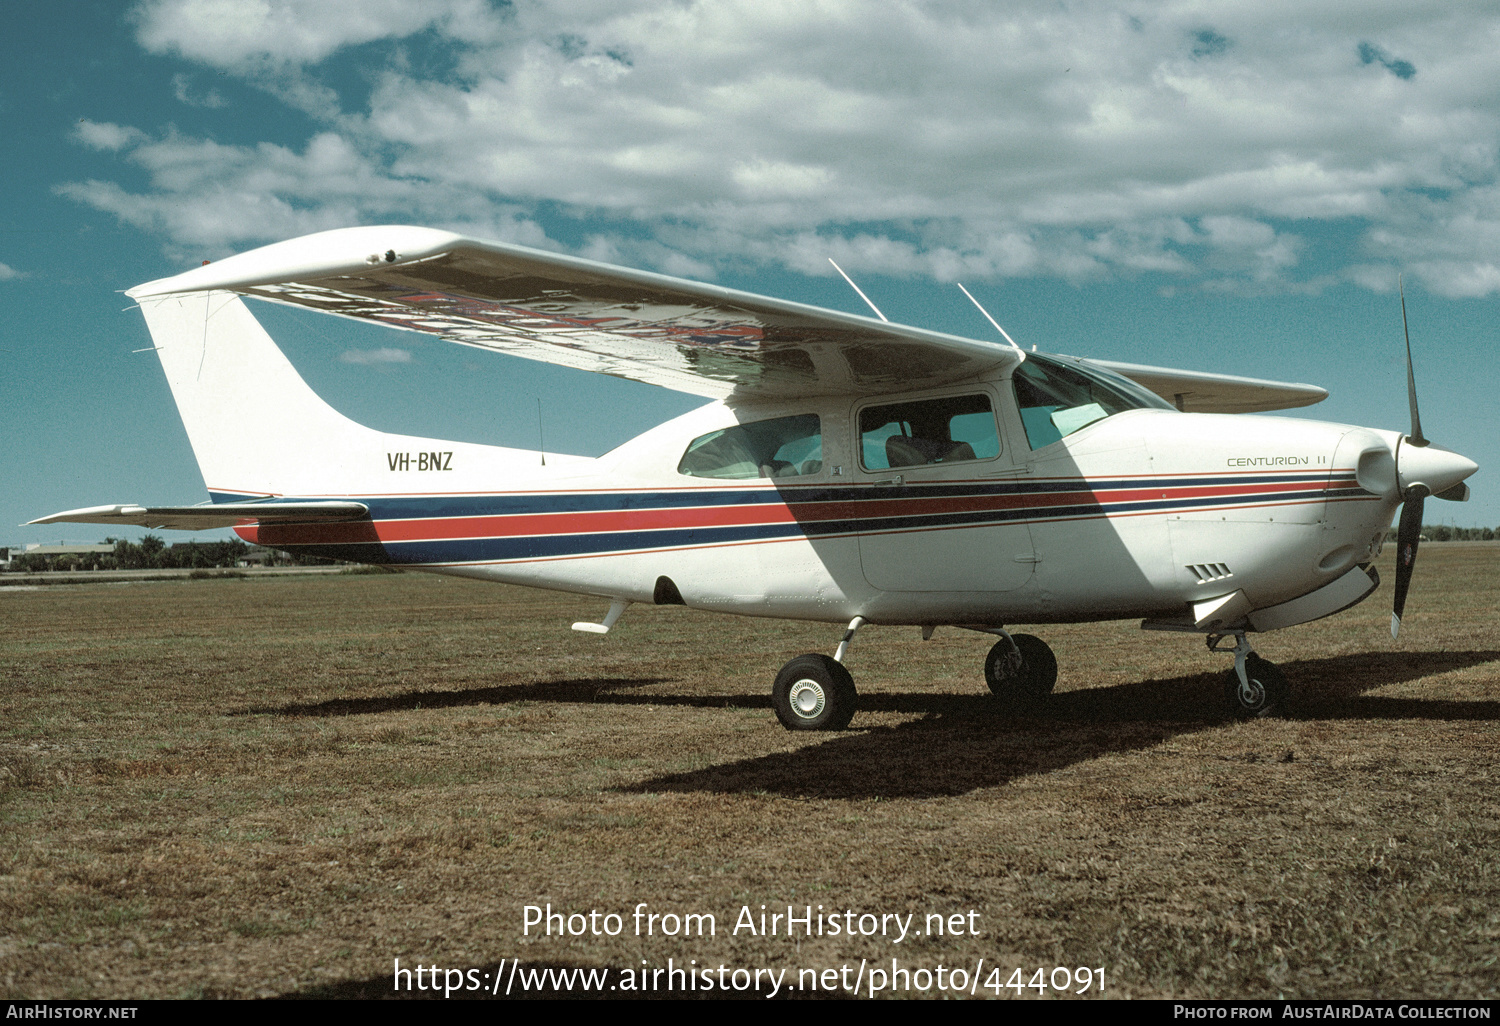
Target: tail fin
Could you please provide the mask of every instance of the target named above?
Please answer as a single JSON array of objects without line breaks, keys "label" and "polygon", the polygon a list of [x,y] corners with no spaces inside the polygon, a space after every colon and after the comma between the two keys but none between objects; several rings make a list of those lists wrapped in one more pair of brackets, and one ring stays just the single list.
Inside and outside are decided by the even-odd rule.
[{"label": "tail fin", "polygon": [[538,452],[383,433],[352,421],[325,403],[306,383],[238,296],[225,292],[199,292],[141,299],[140,305],[208,489],[218,499],[246,495],[345,495],[492,490],[519,470],[541,467]]}]

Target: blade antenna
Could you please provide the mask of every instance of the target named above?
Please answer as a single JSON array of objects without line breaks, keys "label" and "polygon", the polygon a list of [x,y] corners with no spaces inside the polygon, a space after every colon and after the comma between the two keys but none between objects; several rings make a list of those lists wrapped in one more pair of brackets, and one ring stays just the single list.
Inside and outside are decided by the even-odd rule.
[{"label": "blade antenna", "polygon": [[959,281],[957,284],[960,289],[988,320],[1012,347],[1019,350],[1020,348],[1002,327]]},{"label": "blade antenna", "polygon": [[881,321],[889,323],[888,319],[830,256],[829,261],[843,278],[860,297],[874,312]]},{"label": "blade antenna", "polygon": [[541,465],[545,467],[545,451],[542,420],[542,402],[539,396],[537,398],[538,421],[539,448],[541,460]]},{"label": "blade antenna", "polygon": [[1419,447],[1426,447],[1429,443],[1422,434],[1420,425],[1408,326],[1404,295],[1404,287],[1401,278],[1398,274],[1398,290],[1400,294],[1406,349],[1406,367],[1410,413],[1412,429],[1409,438],[1410,444]]}]

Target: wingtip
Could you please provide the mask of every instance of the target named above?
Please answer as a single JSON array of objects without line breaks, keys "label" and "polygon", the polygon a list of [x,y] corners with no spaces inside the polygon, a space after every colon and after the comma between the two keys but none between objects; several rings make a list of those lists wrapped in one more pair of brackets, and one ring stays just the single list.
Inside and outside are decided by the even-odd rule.
[{"label": "wingtip", "polygon": [[386,260],[406,262],[428,258],[465,241],[465,237],[444,230],[404,225],[383,225],[335,229],[274,243],[218,260],[168,277],[147,282],[124,291],[133,300],[159,299],[185,293],[224,289],[235,290],[253,285],[291,281],[301,277],[338,275],[368,270],[381,253],[389,253]]},{"label": "wingtip", "polygon": [[144,512],[143,508],[131,503],[80,508],[64,511],[33,520],[21,526],[45,525],[64,522],[110,523],[109,521],[85,520],[78,520],[79,517],[100,516],[121,516],[136,510]]}]

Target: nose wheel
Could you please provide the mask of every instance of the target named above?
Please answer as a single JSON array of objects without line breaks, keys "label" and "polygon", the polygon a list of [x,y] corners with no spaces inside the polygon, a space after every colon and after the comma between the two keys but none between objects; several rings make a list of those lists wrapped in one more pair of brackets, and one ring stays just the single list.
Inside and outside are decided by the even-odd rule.
[{"label": "nose wheel", "polygon": [[[1284,674],[1273,664],[1256,654],[1251,648],[1243,633],[1237,633],[1234,650],[1235,666],[1225,674],[1224,691],[1228,707],[1233,714],[1245,718],[1261,718],[1276,715],[1284,708],[1290,692],[1290,685]],[[1219,643],[1225,636],[1210,635],[1207,642],[1211,651],[1222,651]]]},{"label": "nose wheel", "polygon": [[1282,672],[1273,664],[1252,653],[1245,661],[1245,677],[1242,681],[1239,669],[1231,669],[1225,676],[1225,695],[1231,711],[1246,718],[1257,718],[1275,715],[1284,707],[1289,690],[1289,682]]}]

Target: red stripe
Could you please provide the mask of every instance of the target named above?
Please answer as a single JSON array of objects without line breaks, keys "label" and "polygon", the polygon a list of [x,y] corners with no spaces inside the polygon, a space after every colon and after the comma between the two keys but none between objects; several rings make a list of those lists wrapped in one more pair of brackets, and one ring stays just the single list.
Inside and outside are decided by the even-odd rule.
[{"label": "red stripe", "polygon": [[1089,504],[1110,505],[1135,501],[1208,499],[1239,496],[1254,497],[1307,490],[1308,482],[1290,482],[1271,485],[1227,485],[1174,488],[1149,487],[1100,491],[1026,492],[985,496],[918,497],[826,502],[760,503],[747,505],[437,518],[417,518],[329,524],[273,525],[241,529],[241,537],[266,545],[343,544],[602,533],[740,526],[797,522],[858,521],[892,517],[935,516],[1006,510],[1045,509]]},{"label": "red stripe", "polygon": [[440,540],[615,532],[790,523],[796,518],[785,504],[758,504],[743,506],[719,506],[664,509],[393,520],[353,523],[264,526],[260,532],[282,544],[347,543],[357,541],[387,541]]}]

